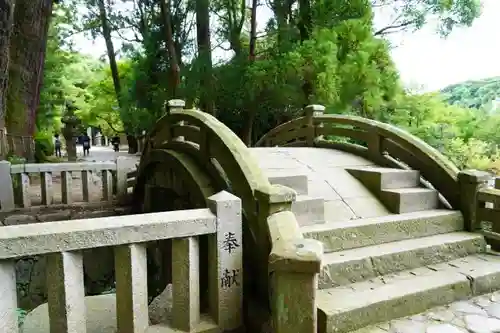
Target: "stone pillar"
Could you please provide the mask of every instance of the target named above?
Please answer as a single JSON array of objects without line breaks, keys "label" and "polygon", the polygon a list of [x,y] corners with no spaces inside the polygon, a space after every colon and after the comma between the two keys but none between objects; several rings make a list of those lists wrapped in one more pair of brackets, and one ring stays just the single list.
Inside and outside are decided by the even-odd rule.
[{"label": "stone pillar", "polygon": [[267,192],[259,190],[259,207],[264,207],[263,203],[268,202],[268,206],[266,222],[272,248],[268,257],[268,270],[270,278],[270,305],[274,332],[279,333],[297,332],[304,333],[317,333],[317,315],[316,296],[318,280],[323,252],[322,243],[316,240],[304,239],[295,216],[291,211],[291,204],[296,198],[296,192],[289,188],[279,185],[273,185]]},{"label": "stone pillar", "polygon": [[51,205],[53,202],[53,186],[52,173],[50,172],[42,172],[41,175],[41,184],[42,204],[45,205]]},{"label": "stone pillar", "polygon": [[[307,145],[311,147],[314,146],[314,140],[316,137],[316,131],[314,121],[314,116],[324,115],[325,107],[321,105],[307,105],[304,110],[307,121],[308,134],[307,137]],[[322,127],[322,124],[320,124],[319,127]]]},{"label": "stone pillar", "polygon": [[84,289],[83,259],[82,253],[74,252],[61,252],[47,255],[47,271],[48,311],[49,315],[51,332],[61,332],[86,333],[86,313],[84,297],[85,296]]},{"label": "stone pillar", "polygon": [[19,332],[18,325],[16,283],[16,274],[14,261],[0,260],[0,296],[1,294],[0,303],[0,332],[11,333],[15,333]]},{"label": "stone pillar", "polygon": [[15,209],[14,191],[11,173],[11,166],[10,162],[6,161],[0,161],[0,189],[1,187],[0,196],[0,211],[10,211]]},{"label": "stone pillar", "polygon": [[477,221],[476,217],[477,201],[477,196],[478,190],[487,186],[487,182],[492,178],[490,174],[486,172],[475,170],[465,170],[458,173],[458,180],[460,195],[460,206],[464,219],[465,229],[468,231],[474,231],[480,228],[480,221]]},{"label": "stone pillar", "polygon": [[279,333],[297,332],[304,333],[317,333],[317,313],[316,296],[318,284],[318,275],[321,270],[321,263],[323,251],[322,243],[316,240],[308,239],[295,239],[276,243],[269,258],[271,277],[271,304],[274,332]]},{"label": "stone pillar", "polygon": [[172,99],[167,102],[168,112],[176,111],[180,111],[184,109],[185,105],[185,101],[180,99]]},{"label": "stone pillar", "polygon": [[243,266],[242,257],[243,253],[242,242],[242,204],[240,199],[228,192],[224,191],[209,197],[209,207],[217,217],[217,231],[215,235],[211,235],[209,239],[209,272],[208,276],[209,280],[209,305],[210,313],[222,332],[232,331],[242,327],[243,323]]},{"label": "stone pillar", "polygon": [[127,175],[128,171],[127,164],[127,158],[123,156],[119,156],[116,161],[116,186],[117,200],[122,203],[126,198],[128,189],[127,180]]},{"label": "stone pillar", "polygon": [[118,332],[129,332],[134,333],[145,332],[149,326],[148,307],[147,284],[147,265],[146,244],[129,244],[115,247],[115,264],[116,286],[117,320]]}]

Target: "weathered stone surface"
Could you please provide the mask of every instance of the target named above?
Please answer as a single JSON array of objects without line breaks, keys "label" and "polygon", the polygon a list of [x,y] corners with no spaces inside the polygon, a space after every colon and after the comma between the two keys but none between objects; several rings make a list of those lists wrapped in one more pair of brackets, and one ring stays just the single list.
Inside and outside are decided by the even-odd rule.
[{"label": "weathered stone surface", "polygon": [[71,210],[65,210],[61,211],[52,213],[43,213],[37,214],[37,220],[40,222],[46,222],[57,221],[68,220],[72,218],[72,214]]},{"label": "weathered stone surface", "polygon": [[[115,333],[117,328],[116,323],[116,298],[115,294],[106,294],[108,295],[90,296],[85,298],[85,302],[87,314],[87,333]],[[35,309],[27,315],[21,330],[22,333],[50,333],[50,329],[48,315],[48,307],[46,302]]]},{"label": "weathered stone surface", "polygon": [[37,221],[35,217],[30,215],[14,215],[7,217],[4,221],[4,225],[8,226],[13,225],[36,223]]},{"label": "weathered stone surface", "polygon": [[324,244],[326,252],[338,251],[367,246],[383,244],[390,242],[447,233],[448,232],[458,231],[463,229],[463,220],[462,215],[459,211],[441,210],[430,210],[432,211],[417,212],[400,215],[393,215],[364,219],[351,220],[348,218],[340,222],[327,223],[319,225],[314,225],[302,227],[301,230],[306,238],[311,238],[319,240]]},{"label": "weathered stone surface", "polygon": [[500,304],[499,292],[477,297],[464,301],[460,301],[446,305],[430,309],[420,314],[396,319],[391,321],[368,326],[350,333],[492,333],[500,331],[500,320],[492,314],[497,311]]},{"label": "weathered stone surface", "polygon": [[344,285],[365,280],[376,276],[394,273],[419,267],[447,261],[459,258],[482,251],[485,246],[484,239],[479,235],[460,232],[451,233],[407,240],[329,253],[325,255],[323,263],[324,267],[320,276],[320,289]]}]

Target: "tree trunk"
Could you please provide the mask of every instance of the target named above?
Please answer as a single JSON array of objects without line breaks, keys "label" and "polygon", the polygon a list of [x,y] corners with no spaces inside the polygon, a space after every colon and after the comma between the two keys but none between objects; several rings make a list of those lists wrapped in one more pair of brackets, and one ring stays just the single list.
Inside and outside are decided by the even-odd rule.
[{"label": "tree trunk", "polygon": [[[111,28],[108,21],[108,16],[105,1],[103,0],[98,0],[99,13],[99,17],[101,22],[101,29],[102,35],[105,41],[109,63],[113,81],[114,88],[118,105],[120,110],[122,109],[123,105],[121,95],[121,86],[115,52],[111,34]],[[127,133],[127,143],[129,148],[128,153],[131,154],[135,154],[137,151],[137,142],[134,136]],[[122,120],[125,129],[129,126]]]},{"label": "tree trunk", "polygon": [[101,28],[103,37],[105,41],[109,63],[113,81],[114,88],[118,104],[120,108],[122,107],[121,98],[121,88],[120,81],[116,59],[114,47],[111,35],[111,29],[108,22],[106,6],[104,0],[98,0],[99,13],[99,17],[101,22]]},{"label": "tree trunk", "polygon": [[169,86],[171,90],[171,96],[176,99],[177,96],[177,90],[180,83],[180,67],[178,61],[177,54],[173,37],[172,27],[171,10],[171,0],[160,0],[161,8],[161,12],[164,29],[165,39],[169,60],[170,65]]},{"label": "tree trunk", "polygon": [[200,109],[210,114],[215,115],[213,96],[212,68],[210,32],[210,23],[209,0],[196,0],[196,17],[197,35],[198,57],[200,68]]},{"label": "tree trunk", "polygon": [[[255,95],[254,100],[250,103],[246,113],[245,121],[243,131],[242,139],[246,145],[250,147],[252,143],[253,125],[256,117],[257,111],[257,105]],[[251,17],[250,23],[251,27],[250,35],[249,52],[249,60],[251,63],[255,61],[256,46],[257,34],[257,10],[258,0],[252,0]]]},{"label": "tree trunk", "polygon": [[0,0],[0,129],[5,128],[6,103],[6,99],[8,83],[9,49],[11,33],[12,33],[13,15],[13,0]]},{"label": "tree trunk", "polygon": [[39,102],[39,92],[43,74],[43,67],[46,42],[52,7],[52,0],[16,0],[14,14],[14,22],[10,46],[9,79],[7,101],[6,123],[9,134],[33,136],[35,127],[36,112]]}]

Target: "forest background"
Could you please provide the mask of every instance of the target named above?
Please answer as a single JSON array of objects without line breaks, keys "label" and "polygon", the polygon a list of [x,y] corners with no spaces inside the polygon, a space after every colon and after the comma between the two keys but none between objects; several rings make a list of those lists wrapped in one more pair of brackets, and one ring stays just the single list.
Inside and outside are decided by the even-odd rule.
[{"label": "forest background", "polygon": [[[174,98],[184,99],[189,107],[196,107],[215,116],[234,131],[249,145],[273,127],[297,116],[306,104],[324,104],[328,112],[357,115],[394,124],[411,132],[442,152],[461,168],[500,171],[500,114],[497,110],[496,98],[500,88],[500,79],[493,78],[450,86],[438,92],[418,93],[404,87],[390,55],[389,35],[403,31],[412,32],[422,28],[430,19],[438,22],[436,33],[444,37],[458,26],[469,26],[481,13],[480,0],[250,0],[0,0],[0,126],[7,128],[8,133],[34,136],[39,160],[52,153],[52,136],[61,131],[61,118],[67,103],[75,104],[82,126],[97,126],[104,135],[126,134],[131,154],[137,149],[135,138],[151,128],[155,121],[165,113],[165,101]],[[78,52],[71,40],[77,33],[105,40],[107,56],[99,59]],[[384,27],[374,26],[374,11],[382,9],[391,12],[394,19]],[[271,14],[267,22],[258,21],[258,7],[266,6]],[[222,49],[225,55],[222,59],[213,54]]]}]

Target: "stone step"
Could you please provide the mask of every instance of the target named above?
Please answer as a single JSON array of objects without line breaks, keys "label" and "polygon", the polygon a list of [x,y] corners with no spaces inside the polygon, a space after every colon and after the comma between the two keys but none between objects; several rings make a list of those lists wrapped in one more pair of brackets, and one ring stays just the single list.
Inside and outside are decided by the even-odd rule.
[{"label": "stone step", "polygon": [[380,194],[380,198],[391,212],[399,214],[433,209],[437,208],[439,203],[438,193],[435,189],[421,188],[401,188],[399,189],[392,189],[382,190]]},{"label": "stone step", "polygon": [[272,184],[277,184],[281,185],[286,186],[295,190],[298,195],[308,195],[308,178],[306,174],[302,174],[292,173],[286,170],[281,170],[278,172],[269,172],[268,175],[269,182]]},{"label": "stone step", "polygon": [[292,211],[296,216],[299,226],[303,226],[315,224],[320,223],[324,223],[324,198],[318,198],[310,197],[306,195],[298,195],[295,202],[292,203]]},{"label": "stone step", "polygon": [[318,318],[318,333],[344,333],[359,329],[369,325],[423,312],[433,307],[443,305],[466,298],[491,292],[500,289],[500,257],[488,254],[477,254],[443,263],[401,272],[396,274],[377,277],[371,280],[331,289],[319,290],[317,294]]},{"label": "stone step", "polygon": [[442,209],[391,215],[378,217],[313,225],[302,227],[301,230],[306,238],[312,238],[321,241],[324,245],[325,252],[339,251],[409,239],[447,233],[464,229],[463,217],[460,211],[455,211]]},{"label": "stone step", "polygon": [[323,268],[319,276],[319,288],[324,289],[351,284],[384,275],[428,265],[444,262],[485,251],[486,245],[483,235],[465,232],[453,232],[449,233],[405,240],[324,254]]},{"label": "stone step", "polygon": [[346,169],[349,173],[362,182],[365,186],[373,191],[377,192],[384,189],[406,188],[419,187],[420,173],[416,170],[408,170],[393,168],[371,167],[363,167],[361,168],[352,168]]}]

